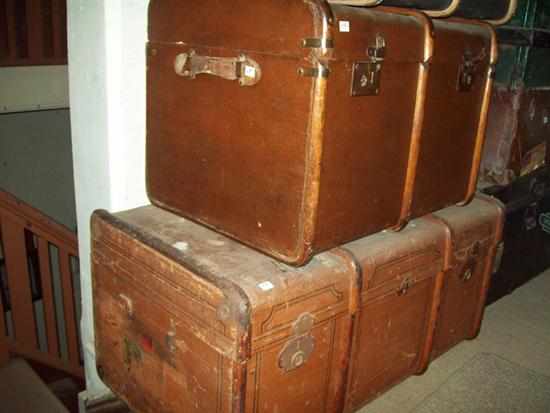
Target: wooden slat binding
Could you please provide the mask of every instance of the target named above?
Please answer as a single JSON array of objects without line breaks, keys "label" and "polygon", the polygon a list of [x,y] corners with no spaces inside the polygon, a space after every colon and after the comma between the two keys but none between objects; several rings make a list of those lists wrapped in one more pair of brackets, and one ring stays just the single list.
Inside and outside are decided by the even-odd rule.
[{"label": "wooden slat binding", "polygon": [[10,300],[15,333],[15,341],[26,348],[37,348],[38,344],[31,292],[31,288],[28,269],[25,238],[24,227],[24,222],[19,222],[8,219],[3,214],[2,219],[2,235],[7,275],[10,292]]},{"label": "wooden slat binding", "polygon": [[17,51],[16,32],[15,9],[15,0],[4,0],[5,2],[6,17],[7,23],[7,31],[6,29],[8,40],[8,61],[15,62],[17,58]]},{"label": "wooden slat binding", "polygon": [[60,59],[67,59],[67,33],[66,0],[52,0],[52,25],[54,49],[53,57]]},{"label": "wooden slat binding", "polygon": [[65,227],[46,217],[39,211],[19,200],[12,195],[6,192],[0,190],[0,208],[6,216],[14,220],[19,220],[23,222],[32,222],[32,230],[39,238],[47,238],[49,241],[57,246],[63,246],[71,255],[78,256],[78,251],[77,240],[76,235]]},{"label": "wooden slat binding", "polygon": [[7,337],[2,334],[1,336],[0,334],[0,367],[1,367],[6,363],[8,362],[9,358],[9,350],[8,346]]},{"label": "wooden slat binding", "polygon": [[[5,314],[5,307],[2,299],[2,295],[0,293],[0,341],[4,339],[6,335]],[[0,217],[0,237],[2,233],[2,224],[1,215]],[[0,249],[2,243],[0,241]]]},{"label": "wooden slat binding", "polygon": [[43,58],[42,35],[42,23],[40,2],[33,0],[25,0],[26,2],[27,37],[28,41],[28,57],[31,61],[35,60],[39,60]]},{"label": "wooden slat binding", "polygon": [[78,345],[79,341],[77,331],[77,327],[75,307],[73,292],[72,274],[70,268],[70,256],[67,250],[63,248],[59,248],[59,263],[63,296],[63,303],[64,315],[68,346],[69,360],[72,364],[76,364],[80,361]]},{"label": "wooden slat binding", "polygon": [[7,15],[6,4],[6,0],[0,0],[0,61],[7,58],[9,54],[8,32]]},{"label": "wooden slat binding", "polygon": [[53,4],[53,0],[41,0],[40,19],[42,24],[41,31],[42,57],[47,60],[54,58],[54,25]]},{"label": "wooden slat binding", "polygon": [[46,325],[48,351],[52,356],[59,357],[59,353],[58,332],[56,319],[54,295],[53,294],[52,280],[49,249],[49,243],[44,238],[39,238],[38,243],[41,282],[42,288],[44,310]]}]

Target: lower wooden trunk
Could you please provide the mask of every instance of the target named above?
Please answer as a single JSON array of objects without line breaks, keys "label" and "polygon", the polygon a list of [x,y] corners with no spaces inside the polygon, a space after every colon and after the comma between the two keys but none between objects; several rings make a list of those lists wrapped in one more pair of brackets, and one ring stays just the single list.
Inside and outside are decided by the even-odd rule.
[{"label": "lower wooden trunk", "polygon": [[464,339],[474,337],[479,329],[491,270],[502,225],[502,212],[496,201],[479,198],[466,207],[454,207],[438,212],[436,216],[414,220],[401,232],[382,232],[315,256],[308,265],[298,268],[288,266],[190,221],[154,207],[145,207],[112,215],[105,212],[95,212],[92,221],[93,246],[92,263],[98,372],[108,386],[136,412],[146,413],[189,412],[266,413],[280,412],[331,413],[354,411],[410,375],[423,373],[432,359]]},{"label": "lower wooden trunk", "polygon": [[501,238],[504,221],[504,207],[498,200],[480,195],[470,205],[463,207],[452,207],[434,214],[434,217],[447,225],[450,230],[450,238],[446,270],[432,352],[432,358],[438,357],[463,340],[475,338],[479,332],[481,324],[495,259]]},{"label": "lower wooden trunk", "polygon": [[115,215],[99,212],[93,216],[93,269],[96,342],[98,370],[105,383],[136,412],[280,412],[333,413],[341,411],[358,282],[355,268],[348,256],[337,252],[318,255],[306,267],[292,268],[196,224],[154,207],[145,207]]}]

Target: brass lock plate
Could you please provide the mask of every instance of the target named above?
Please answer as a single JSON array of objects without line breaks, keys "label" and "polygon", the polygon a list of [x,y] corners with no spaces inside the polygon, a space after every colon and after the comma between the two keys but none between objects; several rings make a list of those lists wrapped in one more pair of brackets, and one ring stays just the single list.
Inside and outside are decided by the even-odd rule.
[{"label": "brass lock plate", "polygon": [[293,323],[294,337],[287,342],[279,354],[279,367],[287,373],[303,366],[307,361],[313,352],[315,344],[315,341],[310,332],[314,325],[315,319],[311,314],[305,313],[298,317],[298,319]]},{"label": "brass lock plate", "polygon": [[298,368],[304,365],[311,355],[314,349],[314,340],[312,336],[308,334],[294,338],[285,345],[279,356],[279,367],[286,372],[289,372]]},{"label": "brass lock plate", "polygon": [[414,286],[415,282],[412,278],[408,277],[405,277],[401,283],[399,288],[397,292],[398,295],[401,296],[407,295],[408,291]]},{"label": "brass lock plate", "polygon": [[475,81],[475,66],[468,62],[464,62],[466,63],[461,64],[459,71],[458,82],[457,88],[459,92],[469,92],[472,88]]},{"label": "brass lock plate", "polygon": [[484,47],[476,57],[470,50],[466,50],[464,54],[462,63],[459,67],[457,86],[457,90],[460,92],[467,92],[471,91],[475,83],[478,76],[478,70],[480,69],[480,65],[486,57],[488,55]]},{"label": "brass lock plate", "polygon": [[380,82],[382,67],[382,63],[378,61],[376,62],[356,62],[353,66],[352,86],[351,95],[354,96],[377,96],[380,92]]}]

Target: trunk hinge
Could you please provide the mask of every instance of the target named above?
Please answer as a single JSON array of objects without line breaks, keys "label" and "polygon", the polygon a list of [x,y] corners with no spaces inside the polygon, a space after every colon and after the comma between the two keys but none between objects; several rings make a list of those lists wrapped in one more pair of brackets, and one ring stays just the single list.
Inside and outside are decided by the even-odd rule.
[{"label": "trunk hinge", "polygon": [[330,71],[327,67],[322,64],[323,63],[318,62],[316,66],[317,67],[306,68],[300,67],[298,70],[298,74],[301,76],[305,77],[324,78],[328,78]]},{"label": "trunk hinge", "polygon": [[333,39],[327,38],[306,38],[302,40],[302,47],[307,48],[314,48],[333,49],[334,47],[334,43]]},{"label": "trunk hinge", "polygon": [[326,55],[328,51],[334,49],[334,43],[333,39],[327,38],[306,38],[302,40],[302,47],[307,48],[314,49],[313,58],[316,62],[314,67],[307,68],[301,67],[297,70],[299,75],[304,77],[327,78],[331,72],[325,64],[320,62],[321,57]]}]

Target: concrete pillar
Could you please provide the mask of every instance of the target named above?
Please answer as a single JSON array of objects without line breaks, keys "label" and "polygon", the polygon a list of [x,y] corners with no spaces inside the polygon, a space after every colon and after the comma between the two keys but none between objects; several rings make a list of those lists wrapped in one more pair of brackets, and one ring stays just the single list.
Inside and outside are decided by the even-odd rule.
[{"label": "concrete pillar", "polygon": [[148,0],[68,0],[69,83],[74,166],[82,294],[82,317],[81,324],[87,387],[87,397],[92,399],[104,396],[107,390],[97,376],[95,362],[90,264],[90,240],[89,219],[93,210],[99,208],[116,211],[148,204],[145,189],[145,51]]}]

